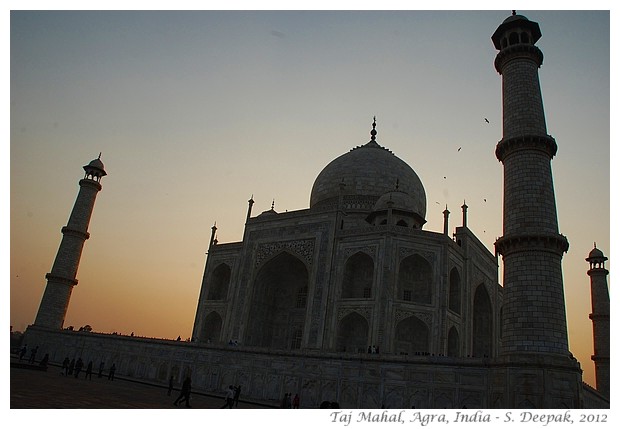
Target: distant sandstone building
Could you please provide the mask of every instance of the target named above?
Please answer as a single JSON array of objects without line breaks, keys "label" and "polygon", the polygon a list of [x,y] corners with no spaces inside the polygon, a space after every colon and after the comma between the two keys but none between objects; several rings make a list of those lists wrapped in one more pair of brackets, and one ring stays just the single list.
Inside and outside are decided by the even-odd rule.
[{"label": "distant sandstone building", "polygon": [[[214,225],[190,343],[61,330],[70,293],[66,285],[77,284],[74,278],[89,216],[77,227],[62,230],[73,239],[76,250],[65,252],[64,238],[34,325],[27,329],[28,344],[37,343],[56,363],[68,355],[116,364],[118,374],[165,383],[172,374],[177,379],[190,372],[195,390],[220,393],[230,384],[242,384],[245,399],[276,402],[287,392],[300,393],[302,407],[318,407],[322,401],[337,401],[342,408],[609,408],[609,300],[604,256],[597,248],[589,254],[593,307],[594,344],[598,391],[582,382],[580,365],[569,352],[561,262],[569,242],[559,231],[550,162],[558,149],[555,140],[547,133],[538,73],[544,55],[535,45],[541,35],[538,24],[513,13],[497,29],[491,39],[498,52],[494,65],[503,82],[503,137],[494,150],[504,169],[504,227],[492,254],[467,226],[467,205],[463,203],[460,224],[451,236],[448,208],[444,212],[443,232],[425,231],[427,201],[424,186],[412,167],[377,142],[376,121],[371,124],[370,140],[335,159],[320,172],[313,185],[308,209],[279,213],[274,208],[252,217],[253,199],[249,200],[244,236],[241,242],[218,244]],[[90,200],[79,197],[73,212],[92,212],[95,192]],[[503,257],[504,279],[500,287],[496,253]],[[103,164],[97,166],[95,177],[85,178],[99,185]]]}]

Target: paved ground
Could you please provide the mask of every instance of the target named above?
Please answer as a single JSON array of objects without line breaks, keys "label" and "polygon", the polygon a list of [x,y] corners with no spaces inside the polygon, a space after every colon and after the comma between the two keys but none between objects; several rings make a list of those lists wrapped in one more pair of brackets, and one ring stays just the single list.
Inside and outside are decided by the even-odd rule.
[{"label": "paved ground", "polygon": [[[92,380],[84,378],[84,371],[79,378],[61,375],[59,367],[51,366],[45,372],[34,369],[19,368],[12,366],[10,370],[10,409],[58,409],[62,408],[85,409],[162,409],[175,408],[173,401],[179,396],[179,391],[175,389],[169,397],[166,387],[144,384],[137,381],[116,377],[112,382],[105,377],[97,378],[97,373],[93,375]],[[212,409],[219,408],[223,405],[224,401],[223,397],[214,397],[194,392],[191,396],[190,403],[192,408]],[[245,402],[241,400],[238,408],[255,409],[274,408],[263,404]],[[16,359],[11,358],[11,363],[16,363]],[[183,403],[179,408],[185,408]]]}]

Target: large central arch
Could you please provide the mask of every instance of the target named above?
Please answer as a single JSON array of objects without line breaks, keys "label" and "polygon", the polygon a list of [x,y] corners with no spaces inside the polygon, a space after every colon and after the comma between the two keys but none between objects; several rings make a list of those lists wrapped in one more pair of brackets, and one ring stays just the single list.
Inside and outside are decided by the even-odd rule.
[{"label": "large central arch", "polygon": [[306,296],[308,288],[308,272],[304,262],[284,251],[266,263],[259,271],[254,281],[252,297],[244,342],[248,345],[281,349],[300,348],[299,332],[303,332],[304,322],[306,314]]}]

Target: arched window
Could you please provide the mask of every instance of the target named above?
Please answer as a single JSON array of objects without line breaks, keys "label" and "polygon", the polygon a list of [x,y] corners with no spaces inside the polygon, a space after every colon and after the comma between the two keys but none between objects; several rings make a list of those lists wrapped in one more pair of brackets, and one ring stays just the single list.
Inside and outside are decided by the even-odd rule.
[{"label": "arched window", "polygon": [[519,34],[515,32],[512,32],[509,37],[509,41],[510,45],[518,44],[519,42]]},{"label": "arched window", "polygon": [[347,259],[345,266],[343,280],[341,297],[345,299],[356,298],[372,298],[372,290],[374,270],[374,261],[370,256],[362,252],[358,252]]},{"label": "arched window", "polygon": [[244,341],[246,345],[265,347],[277,349],[289,349],[293,344],[297,329],[303,330],[306,311],[305,307],[298,307],[300,297],[304,296],[308,287],[308,272],[306,266],[301,260],[287,252],[283,252],[264,264],[257,274],[253,284],[252,296]]},{"label": "arched window", "polygon": [[303,333],[301,328],[295,328],[293,331],[291,344],[291,348],[292,350],[296,350],[301,348],[302,339],[302,335]]},{"label": "arched window", "polygon": [[362,353],[366,352],[369,341],[368,335],[369,327],[367,320],[358,313],[352,312],[343,318],[339,323],[337,333],[336,351],[341,352],[358,353]]},{"label": "arched window", "polygon": [[224,300],[227,298],[228,290],[229,285],[231,276],[231,271],[230,267],[226,264],[220,264],[212,272],[210,277],[208,293],[207,300]]},{"label": "arched window", "polygon": [[457,269],[453,268],[450,273],[449,298],[449,309],[453,311],[458,314],[462,313],[461,312],[461,282],[459,273]]},{"label": "arched window", "polygon": [[425,354],[429,352],[429,330],[426,324],[415,316],[411,316],[397,323],[395,331],[395,353],[408,355]]},{"label": "arched window", "polygon": [[213,311],[208,315],[205,318],[203,322],[202,332],[199,338],[201,342],[214,343],[220,342],[221,331],[222,327],[222,319],[217,312]]},{"label": "arched window", "polygon": [[402,220],[400,220],[395,224],[398,226],[408,227],[408,226],[407,222],[401,219]]},{"label": "arched window", "polygon": [[473,310],[473,353],[474,357],[492,357],[492,339],[493,325],[491,301],[483,283],[477,287],[474,297]]},{"label": "arched window", "polygon": [[527,32],[522,32],[521,35],[521,43],[529,43],[529,36]]},{"label": "arched window", "polygon": [[431,265],[422,257],[418,255],[411,255],[402,260],[399,266],[398,281],[398,298],[405,301],[409,301],[419,303],[430,304],[432,297],[432,288],[433,282]]},{"label": "arched window", "polygon": [[460,357],[460,347],[459,334],[454,326],[449,329],[448,335],[448,342],[447,355],[453,357]]}]

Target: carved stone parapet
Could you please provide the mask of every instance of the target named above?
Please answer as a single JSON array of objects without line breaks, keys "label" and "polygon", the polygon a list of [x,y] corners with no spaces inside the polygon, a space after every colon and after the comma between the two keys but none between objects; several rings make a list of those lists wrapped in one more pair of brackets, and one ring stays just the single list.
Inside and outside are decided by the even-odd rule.
[{"label": "carved stone parapet", "polygon": [[502,74],[503,66],[509,61],[519,58],[530,59],[536,63],[539,68],[542,65],[544,56],[541,50],[536,46],[528,44],[516,44],[502,49],[497,55],[494,62],[495,68],[499,74]]},{"label": "carved stone parapet", "polygon": [[520,234],[501,237],[495,242],[495,247],[497,252],[505,256],[515,252],[536,250],[549,252],[557,254],[561,256],[568,250],[569,246],[568,240],[564,235],[558,234]]},{"label": "carved stone parapet", "polygon": [[90,235],[88,232],[85,232],[73,229],[66,226],[61,229],[61,231],[64,235],[68,235],[72,236],[85,240],[89,239]]},{"label": "carved stone parapet", "polygon": [[49,281],[57,283],[62,283],[70,286],[74,286],[78,284],[78,280],[77,279],[73,279],[62,276],[56,275],[52,273],[46,273],[45,278]]},{"label": "carved stone parapet", "polygon": [[502,162],[509,155],[520,150],[538,150],[544,152],[551,158],[553,158],[557,152],[557,145],[554,138],[550,136],[534,135],[524,135],[501,140],[497,145],[495,152],[497,159]]}]

